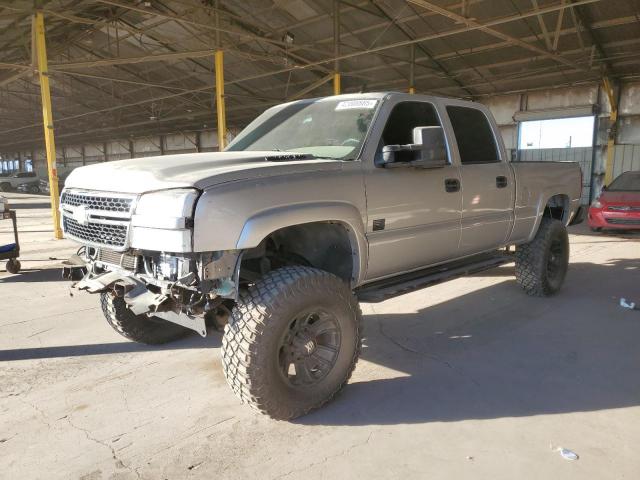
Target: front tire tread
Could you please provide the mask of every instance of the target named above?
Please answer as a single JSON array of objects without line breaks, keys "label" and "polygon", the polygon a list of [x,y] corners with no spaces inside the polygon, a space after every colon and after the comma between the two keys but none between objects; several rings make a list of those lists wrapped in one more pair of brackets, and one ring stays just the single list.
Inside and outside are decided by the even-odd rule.
[{"label": "front tire tread", "polygon": [[[275,419],[288,420],[304,415],[322,406],[333,399],[338,392],[346,385],[352,374],[361,350],[362,317],[359,304],[347,285],[339,278],[325,271],[303,266],[295,266],[281,268],[268,273],[243,295],[233,310],[231,319],[225,330],[222,343],[223,370],[228,383],[240,400],[258,411]],[[277,314],[290,299],[304,295],[308,288],[330,295],[337,300],[348,302],[356,320],[356,345],[353,356],[341,382],[330,394],[310,404],[306,404],[289,399],[283,401],[272,394],[273,386],[266,381],[265,369],[270,359],[266,357],[265,352],[259,348],[261,337],[270,333],[268,323],[271,315]]]}]

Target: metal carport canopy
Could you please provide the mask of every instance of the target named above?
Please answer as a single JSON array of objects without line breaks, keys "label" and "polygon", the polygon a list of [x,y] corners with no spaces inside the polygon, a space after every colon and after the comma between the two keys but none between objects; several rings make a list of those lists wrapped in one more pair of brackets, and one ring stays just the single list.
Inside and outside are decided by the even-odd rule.
[{"label": "metal carport canopy", "polygon": [[514,121],[518,122],[547,120],[554,119],[578,117],[591,116],[595,115],[597,112],[597,106],[592,104],[588,105],[558,108],[537,110],[521,111],[516,112],[513,117]]}]

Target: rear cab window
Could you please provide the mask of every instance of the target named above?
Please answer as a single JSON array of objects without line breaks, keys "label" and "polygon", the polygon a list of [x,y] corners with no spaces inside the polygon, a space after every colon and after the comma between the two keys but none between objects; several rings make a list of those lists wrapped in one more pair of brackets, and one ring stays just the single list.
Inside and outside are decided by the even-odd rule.
[{"label": "rear cab window", "polygon": [[493,130],[486,115],[480,110],[475,108],[456,106],[446,106],[447,113],[450,119],[455,137],[457,142],[461,165],[470,164],[497,163],[501,161]]}]

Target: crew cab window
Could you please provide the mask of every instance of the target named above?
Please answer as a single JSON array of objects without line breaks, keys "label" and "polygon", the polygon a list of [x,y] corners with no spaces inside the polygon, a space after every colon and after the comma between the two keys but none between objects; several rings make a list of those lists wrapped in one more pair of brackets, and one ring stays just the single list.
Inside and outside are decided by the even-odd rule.
[{"label": "crew cab window", "polygon": [[423,102],[401,102],[396,105],[391,112],[388,119],[383,132],[380,147],[387,145],[404,145],[413,143],[413,130],[415,127],[432,126],[441,126],[440,121],[432,104]]},{"label": "crew cab window", "polygon": [[447,110],[457,142],[460,159],[462,164],[486,163],[492,163],[500,161],[496,143],[492,128],[485,114],[480,110],[473,108],[454,106],[448,106]]}]

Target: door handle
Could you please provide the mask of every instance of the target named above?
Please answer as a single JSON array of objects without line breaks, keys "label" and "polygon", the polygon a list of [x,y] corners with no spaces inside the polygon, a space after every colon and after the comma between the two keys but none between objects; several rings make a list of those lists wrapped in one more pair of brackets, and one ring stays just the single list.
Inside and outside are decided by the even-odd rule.
[{"label": "door handle", "polygon": [[504,188],[508,186],[508,180],[506,176],[497,176],[496,179],[496,187],[499,188]]},{"label": "door handle", "polygon": [[446,192],[456,192],[460,190],[460,182],[458,179],[452,178],[448,178],[446,179],[445,180],[445,188]]}]

